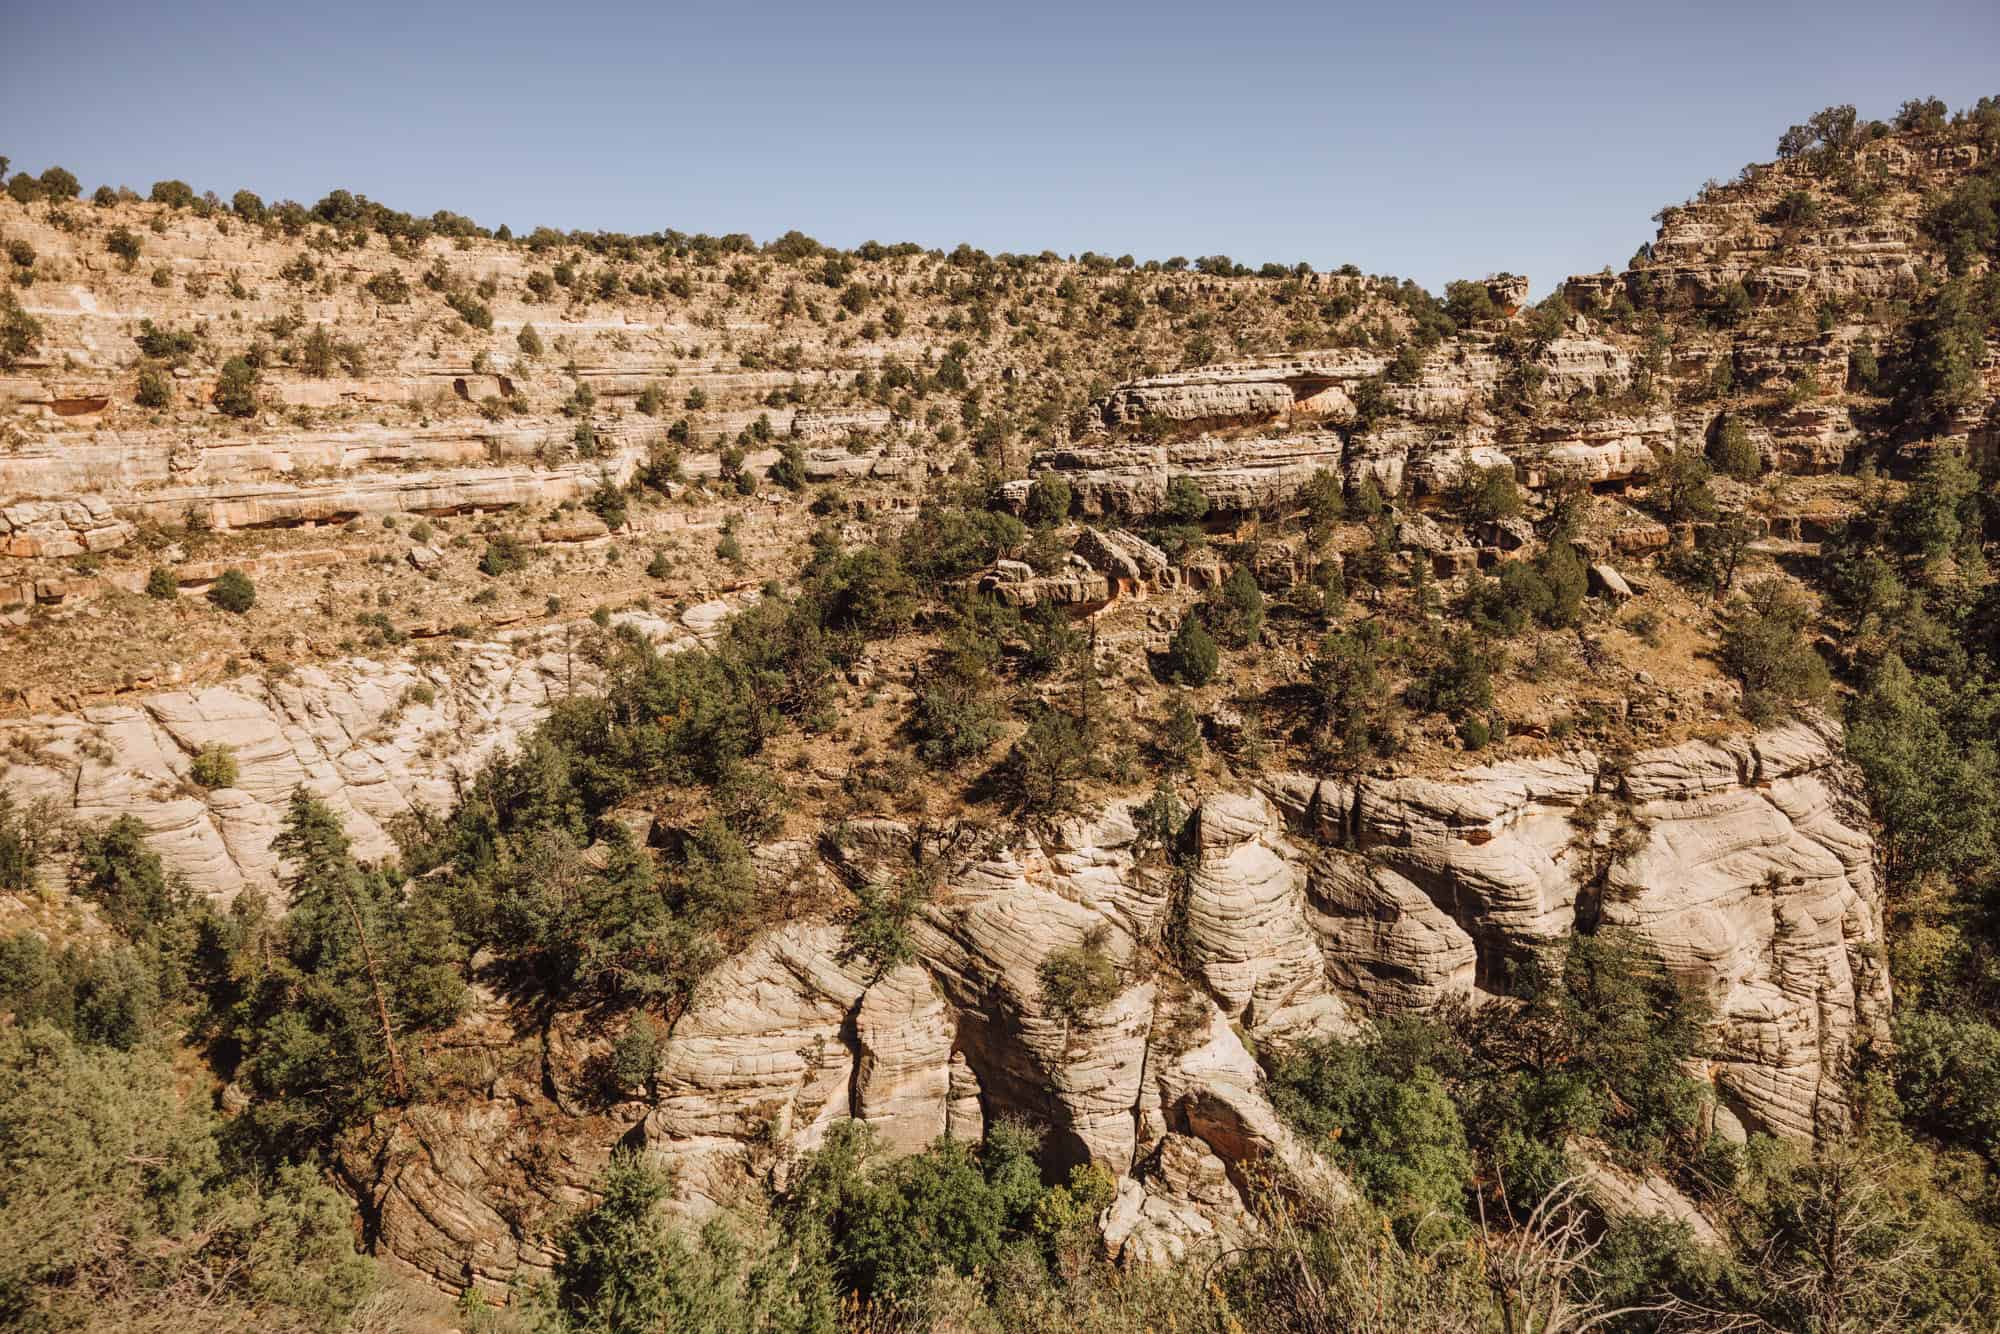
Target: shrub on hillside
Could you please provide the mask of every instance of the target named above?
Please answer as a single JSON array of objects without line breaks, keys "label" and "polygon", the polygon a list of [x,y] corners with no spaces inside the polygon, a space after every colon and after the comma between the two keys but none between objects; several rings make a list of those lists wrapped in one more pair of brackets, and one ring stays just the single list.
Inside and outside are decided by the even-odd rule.
[{"label": "shrub on hillside", "polygon": [[42,196],[55,201],[66,201],[78,197],[81,192],[80,182],[71,172],[58,166],[52,166],[42,173],[37,182]]},{"label": "shrub on hillside", "polygon": [[585,505],[611,529],[615,531],[623,527],[627,520],[627,500],[623,490],[607,482],[599,485],[585,501]]},{"label": "shrub on hillside", "polygon": [[229,358],[222,368],[211,399],[217,409],[225,415],[241,418],[251,417],[258,411],[259,403],[257,392],[258,372],[244,357]]},{"label": "shrub on hillside", "polygon": [[1209,628],[1220,641],[1232,648],[1243,649],[1254,643],[1261,633],[1265,617],[1265,601],[1254,576],[1247,565],[1238,565],[1205,602],[1202,614]]},{"label": "shrub on hillside", "polygon": [[0,368],[11,368],[35,354],[39,348],[42,331],[41,323],[22,308],[11,292],[0,290]]},{"label": "shrub on hillside", "polygon": [[231,788],[235,785],[238,775],[237,762],[232,748],[220,743],[212,743],[203,747],[191,760],[189,775],[192,781],[205,789]]},{"label": "shrub on hillside", "polygon": [[1024,511],[1026,522],[1037,527],[1050,527],[1060,524],[1068,518],[1072,500],[1071,488],[1066,480],[1053,473],[1044,473],[1036,478],[1029,490]]},{"label": "shrub on hillside", "polygon": [[490,577],[499,577],[521,568],[526,565],[530,552],[528,546],[513,534],[501,533],[490,538],[478,564],[479,571]]},{"label": "shrub on hillside", "polygon": [[410,284],[400,271],[391,269],[372,276],[365,285],[365,290],[375,299],[385,304],[402,304],[408,302],[412,291]]},{"label": "shrub on hillside", "polygon": [[1119,989],[1118,970],[1108,951],[1109,927],[1102,924],[1090,928],[1079,945],[1056,949],[1043,958],[1037,969],[1041,1000],[1048,1009],[1067,1022],[1076,1023],[1087,1019],[1089,1014],[1117,997]]},{"label": "shrub on hillside", "polygon": [[1352,766],[1373,755],[1390,753],[1396,747],[1388,709],[1388,689],[1381,672],[1381,631],[1377,622],[1365,621],[1350,630],[1334,632],[1325,637],[1310,667],[1308,742],[1320,762],[1338,766]]},{"label": "shrub on hillside", "polygon": [[236,614],[245,613],[255,604],[256,591],[253,583],[247,575],[239,569],[232,567],[224,571],[210,587],[206,595],[210,602],[221,609]]},{"label": "shrub on hillside", "polygon": [[1193,479],[1184,475],[1174,477],[1169,481],[1160,515],[1163,522],[1170,524],[1197,524],[1206,516],[1210,507],[1207,497]]},{"label": "shrub on hillside", "polygon": [[1708,458],[1717,470],[1735,479],[1746,481],[1754,480],[1763,469],[1762,455],[1750,437],[1746,426],[1738,416],[1730,414],[1722,418],[1709,445]]},{"label": "shrub on hillside", "polygon": [[1470,521],[1486,522],[1518,516],[1524,505],[1512,466],[1501,464],[1464,470],[1453,485],[1450,494],[1450,503]]},{"label": "shrub on hillside", "polygon": [[1491,678],[1502,662],[1499,653],[1486,645],[1478,635],[1468,632],[1451,635],[1426,670],[1412,681],[1404,693],[1407,703],[1420,712],[1441,712],[1456,723],[1490,708],[1493,701]]},{"label": "shrub on hillside", "polygon": [[803,490],[807,484],[803,447],[796,440],[789,440],[780,448],[779,456],[767,469],[766,476],[769,481],[795,493]]},{"label": "shrub on hillside", "polygon": [[1812,610],[1803,597],[1783,581],[1775,578],[1756,581],[1726,615],[1721,644],[1722,665],[1743,684],[1743,711],[1754,720],[1762,721],[1778,714],[1790,705],[1814,702],[1825,694],[1830,681],[1827,665],[1805,634]]},{"label": "shrub on hillside", "polygon": [[113,229],[106,237],[106,248],[109,253],[118,258],[128,270],[135,264],[141,253],[142,247],[139,238],[128,228],[120,226]]},{"label": "shrub on hillside", "polygon": [[472,295],[462,292],[454,292],[447,297],[447,303],[467,325],[477,330],[490,331],[493,326],[493,318],[489,307]]},{"label": "shrub on hillside", "polygon": [[1214,678],[1219,666],[1220,656],[1217,644],[1207,631],[1198,612],[1191,611],[1183,619],[1163,658],[1162,675],[1165,680],[1196,687],[1205,685]]}]

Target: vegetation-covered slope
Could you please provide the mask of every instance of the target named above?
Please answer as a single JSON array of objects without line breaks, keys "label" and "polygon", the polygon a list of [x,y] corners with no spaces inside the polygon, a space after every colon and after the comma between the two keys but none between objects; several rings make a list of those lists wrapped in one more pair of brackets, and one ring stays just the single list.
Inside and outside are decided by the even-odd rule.
[{"label": "vegetation-covered slope", "polygon": [[[2000,833],[2000,587],[1994,580],[1999,111],[1914,101],[1888,126],[1833,108],[1783,136],[1779,160],[1671,210],[1626,272],[1575,278],[1535,307],[1508,275],[1426,292],[1362,275],[821,246],[805,238],[500,236],[448,215],[418,221],[337,192],[310,209],[159,184],[144,203],[49,172],[9,180],[5,496],[13,704],[0,783],[4,1230],[44,1240],[0,1258],[0,1313],[25,1327],[401,1326],[439,1319],[407,1276],[452,1289],[473,1328],[1979,1329],[2000,1283],[1993,1177],[2000,1066],[1992,909]],[[473,719],[503,633],[545,697]],[[193,882],[192,820],[246,888]],[[416,668],[392,700],[344,662],[370,656]],[[341,808],[393,836],[393,855],[358,857]]]}]

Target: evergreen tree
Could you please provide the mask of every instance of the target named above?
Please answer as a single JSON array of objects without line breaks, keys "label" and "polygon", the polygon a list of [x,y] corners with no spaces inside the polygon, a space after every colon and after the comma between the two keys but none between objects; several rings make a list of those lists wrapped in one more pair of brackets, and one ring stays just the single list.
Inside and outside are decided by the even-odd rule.
[{"label": "evergreen tree", "polygon": [[1197,612],[1190,612],[1183,619],[1165,655],[1163,676],[1166,680],[1194,687],[1203,686],[1213,679],[1219,666],[1220,654],[1214,639],[1210,636]]}]

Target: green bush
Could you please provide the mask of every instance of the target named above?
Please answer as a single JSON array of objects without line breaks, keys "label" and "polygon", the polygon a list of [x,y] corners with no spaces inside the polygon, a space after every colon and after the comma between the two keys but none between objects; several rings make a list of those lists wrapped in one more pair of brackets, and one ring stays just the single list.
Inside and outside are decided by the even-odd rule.
[{"label": "green bush", "polygon": [[1094,1011],[1114,1000],[1119,992],[1118,970],[1108,951],[1109,927],[1101,924],[1090,928],[1077,946],[1060,948],[1046,955],[1037,968],[1041,1002],[1054,1014],[1071,1024],[1082,1022]]},{"label": "green bush", "polygon": [[1349,767],[1372,755],[1389,753],[1395,745],[1388,708],[1387,689],[1381,673],[1381,632],[1378,623],[1368,620],[1350,630],[1333,632],[1324,639],[1310,666],[1308,740],[1319,762]]},{"label": "green bush", "polygon": [[1487,284],[1479,281],[1453,280],[1445,284],[1445,306],[1447,315],[1459,326],[1466,327],[1498,317],[1499,311],[1493,302]]},{"label": "green bush", "polygon": [[801,582],[825,630],[856,635],[866,640],[886,639],[906,628],[916,611],[918,586],[891,550],[870,546],[846,552],[823,544],[801,573]]},{"label": "green bush", "polygon": [[477,566],[480,572],[490,577],[500,577],[524,567],[531,553],[530,547],[513,534],[503,533],[490,538]]},{"label": "green bush", "polygon": [[1819,220],[1819,205],[1809,192],[1795,189],[1787,192],[1766,214],[1766,221],[1779,226],[1788,227],[1811,226]]},{"label": "green bush", "polygon": [[1202,615],[1208,627],[1222,643],[1237,649],[1247,648],[1260,637],[1265,617],[1265,601],[1254,576],[1247,565],[1238,565],[1205,603]]},{"label": "green bush", "polygon": [[1063,523],[1068,518],[1072,501],[1071,488],[1065,479],[1053,473],[1044,473],[1036,478],[1029,490],[1024,512],[1025,521],[1036,527],[1050,527]]},{"label": "green bush", "polygon": [[1004,765],[1005,787],[1015,806],[1028,815],[1047,817],[1071,811],[1079,798],[1079,784],[1093,763],[1097,728],[1085,717],[1069,710],[1045,704],[1036,708],[1023,735],[1016,741]]},{"label": "green bush", "polygon": [[172,365],[180,365],[189,360],[200,347],[200,338],[192,331],[158,328],[151,319],[143,320],[135,340],[143,356]]},{"label": "green bush", "polygon": [[1322,468],[1315,470],[1301,490],[1299,499],[1305,510],[1307,531],[1317,542],[1323,542],[1330,534],[1331,528],[1345,517],[1346,508],[1344,490],[1338,476],[1330,470]]},{"label": "green bush", "polygon": [[801,491],[807,486],[803,448],[797,441],[788,441],[780,448],[779,457],[768,467],[766,475],[768,480],[794,493]]},{"label": "green bush", "polygon": [[1065,607],[1044,599],[1019,618],[1019,626],[1025,634],[1025,649],[1020,662],[1022,674],[1031,679],[1042,679],[1056,675],[1073,665],[1088,648],[1088,637],[1076,626]]},{"label": "green bush", "polygon": [[1027,1231],[1044,1196],[1033,1134],[1003,1123],[994,1127],[977,1149],[955,1140],[940,1140],[923,1152],[868,1172],[864,1168],[873,1146],[865,1125],[849,1121],[830,1130],[825,1147],[803,1169],[785,1207],[796,1229],[802,1213],[819,1221],[816,1231],[832,1239],[831,1258],[838,1275],[864,1297],[916,1299],[932,1275],[944,1269],[961,1274],[998,1271],[1009,1239]]},{"label": "green bush", "polygon": [[210,587],[206,595],[209,601],[220,609],[236,614],[241,614],[249,611],[256,601],[256,590],[251,580],[239,569],[232,567],[224,571]]},{"label": "green bush", "polygon": [[253,416],[258,410],[259,404],[256,389],[259,373],[244,357],[237,357],[227,360],[222,369],[211,399],[217,409],[226,415],[241,418]]},{"label": "green bush", "polygon": [[411,286],[400,271],[392,269],[371,276],[364,285],[364,290],[376,300],[384,304],[406,304],[411,298]]},{"label": "green bush", "polygon": [[144,592],[148,597],[158,600],[172,600],[178,597],[179,586],[177,579],[171,570],[163,567],[153,567],[149,573]]},{"label": "green bush", "polygon": [[1973,1015],[1919,1011],[1900,1014],[1894,1027],[1896,1090],[1911,1121],[1946,1142],[1962,1143],[1985,1155],[1989,1161],[2000,1162],[2000,1029]]},{"label": "green bush", "polygon": [[607,482],[599,485],[585,501],[586,507],[600,518],[611,530],[616,531],[626,524],[628,516],[627,499],[623,490]]},{"label": "green bush", "polygon": [[1450,503],[1470,521],[1486,522],[1518,516],[1523,508],[1523,501],[1511,465],[1500,464],[1487,467],[1466,469],[1455,482],[1450,493]]},{"label": "green bush", "polygon": [[239,773],[233,749],[220,743],[212,743],[203,747],[192,759],[189,772],[190,778],[194,783],[206,789],[230,788],[235,785]]},{"label": "green bush", "polygon": [[1690,449],[1677,449],[1666,454],[1660,461],[1651,482],[1651,489],[1667,518],[1678,521],[1713,518],[1718,504],[1709,486],[1711,471],[1705,458]]},{"label": "green bush", "polygon": [[0,1029],[0,1120],[10,1144],[6,1187],[0,1190],[0,1229],[12,1240],[0,1260],[0,1293],[5,1293],[10,1316],[38,1329],[135,1328],[178,1317],[212,1328],[340,1328],[373,1286],[373,1269],[353,1248],[349,1205],[310,1168],[235,1176],[224,1169],[224,1130],[200,1100],[179,1092],[180,1075],[164,1056],[145,1049],[128,1053],[77,1043],[46,1025]]},{"label": "green bush", "polygon": [[916,958],[915,942],[910,928],[918,913],[933,895],[933,885],[925,875],[913,872],[888,880],[873,880],[855,887],[856,907],[844,924],[843,957],[868,960],[879,976]]},{"label": "green bush", "polygon": [[1220,657],[1218,646],[1208,633],[1198,612],[1190,612],[1183,619],[1163,659],[1162,679],[1194,687],[1203,686],[1213,679],[1219,667]]},{"label": "green bush", "polygon": [[149,367],[140,372],[135,393],[135,403],[140,406],[155,409],[168,407],[173,399],[170,378],[157,369]]},{"label": "green bush", "polygon": [[18,807],[10,794],[0,788],[0,891],[21,892],[31,889],[43,854],[43,842],[47,834],[33,813]]},{"label": "green bush", "polygon": [[493,319],[490,308],[469,293],[455,292],[447,296],[446,303],[467,325],[477,330],[490,331],[493,327]]},{"label": "green bush", "polygon": [[81,192],[80,182],[70,171],[57,166],[52,166],[41,173],[38,182],[42,196],[55,201],[66,201],[78,197]]},{"label": "green bush", "polygon": [[920,757],[934,768],[953,771],[984,755],[1001,734],[1001,709],[992,686],[997,653],[991,640],[963,633],[927,660],[916,680],[911,727]]},{"label": "green bush", "polygon": [[1011,515],[949,500],[928,499],[906,531],[900,548],[903,562],[913,575],[926,580],[942,580],[969,574],[987,567],[1025,542],[1028,530]]},{"label": "green bush", "polygon": [[1745,481],[1754,480],[1763,470],[1763,457],[1750,438],[1746,427],[1738,416],[1730,414],[1721,419],[1710,442],[1708,456],[1716,469],[1733,478]]},{"label": "green bush", "polygon": [[1470,580],[1461,609],[1474,627],[1488,634],[1516,635],[1535,622],[1554,629],[1573,626],[1580,620],[1587,587],[1587,568],[1573,544],[1558,540],[1552,542],[1532,559],[1506,562],[1495,577]]},{"label": "green bush", "polygon": [[1449,1218],[1463,1218],[1468,1190],[1475,1176],[1473,1157],[1455,1104],[1438,1072],[1398,1044],[1376,1037],[1352,1041],[1335,1038],[1307,1041],[1279,1058],[1271,1072],[1272,1103],[1280,1115],[1330,1152],[1333,1158],[1377,1204],[1408,1219],[1435,1210]]},{"label": "green bush", "polygon": [[1456,722],[1491,708],[1493,700],[1491,678],[1501,661],[1498,653],[1484,644],[1474,632],[1453,633],[1425,671],[1411,682],[1404,695],[1411,707],[1421,712],[1439,711]]},{"label": "green bush", "polygon": [[1191,477],[1181,475],[1170,478],[1159,518],[1167,524],[1197,525],[1207,514],[1210,507],[1207,497]]},{"label": "green bush", "polygon": [[1724,667],[1743,684],[1743,707],[1748,716],[1760,721],[1781,713],[1790,705],[1815,702],[1824,695],[1830,682],[1827,665],[1805,634],[1811,615],[1809,603],[1780,579],[1765,579],[1754,583],[1726,615],[1720,653]]},{"label": "green bush", "polygon": [[39,321],[23,309],[11,291],[0,290],[0,368],[11,368],[35,354],[39,347],[43,330]]},{"label": "green bush", "polygon": [[1154,741],[1161,760],[1170,771],[1187,771],[1202,758],[1204,750],[1200,717],[1184,693],[1176,691],[1167,710],[1154,728]]},{"label": "green bush", "polygon": [[1896,406],[1919,429],[1938,432],[1948,429],[1957,413],[1977,400],[1981,391],[1980,369],[1986,353],[1984,301],[1967,278],[1958,278],[1939,286],[1909,327],[1910,336],[1896,373]]}]

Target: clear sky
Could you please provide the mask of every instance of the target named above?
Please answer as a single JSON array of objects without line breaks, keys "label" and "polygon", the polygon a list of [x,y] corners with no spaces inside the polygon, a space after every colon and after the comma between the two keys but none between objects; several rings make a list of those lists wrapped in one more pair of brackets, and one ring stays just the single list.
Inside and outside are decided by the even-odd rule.
[{"label": "clear sky", "polygon": [[1550,3],[1085,3],[627,3],[242,5],[193,0],[8,0],[1,16],[0,151],[28,170],[59,162],[92,187],[178,177],[226,196],[239,187],[309,203],[338,186],[417,213],[449,208],[492,226],[748,232],[762,240],[794,227],[841,246],[872,238],[1001,250],[1233,256],[1409,275],[1430,286],[1501,269],[1530,273],[1541,292],[1566,273],[1622,263],[1652,232],[1651,213],[1770,153],[1784,127],[1835,101],[1886,117],[1909,95],[1940,95],[1955,109],[2000,88],[2000,2],[1987,0],[1692,4]]}]

